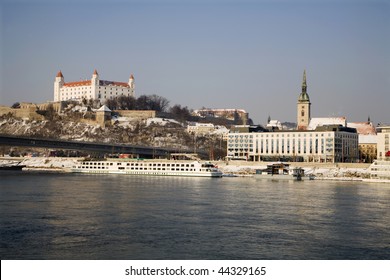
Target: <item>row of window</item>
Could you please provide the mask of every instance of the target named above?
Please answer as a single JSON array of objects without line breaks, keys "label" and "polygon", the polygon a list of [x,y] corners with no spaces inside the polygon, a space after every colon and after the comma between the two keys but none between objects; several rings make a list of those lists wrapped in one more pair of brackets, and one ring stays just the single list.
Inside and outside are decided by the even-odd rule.
[{"label": "row of window", "polygon": [[[270,138],[277,137],[302,137],[300,136],[307,137],[305,136],[312,137],[320,137],[318,136],[324,137],[324,133],[319,134],[317,133],[307,133],[309,134],[303,133],[304,134],[299,133],[295,134],[287,133],[286,134],[282,133],[269,133],[266,132],[262,133],[258,133],[247,135],[249,134],[237,134],[239,135],[231,134],[230,133],[229,138],[253,138],[253,136],[260,137],[272,137]],[[328,132],[327,137],[331,137],[332,135],[333,134],[329,133]]]},{"label": "row of window", "polygon": [[[184,163],[138,163],[130,162],[132,163],[126,162],[116,162],[116,166],[132,166],[139,167],[137,166],[144,167],[190,167],[194,167],[194,164]],[[82,165],[91,166],[112,166],[115,164],[112,162],[82,162]]]},{"label": "row of window", "polygon": [[[272,139],[270,141],[267,139],[255,143],[256,147],[256,153],[267,154],[277,154],[281,153],[292,154],[298,153],[297,154],[315,153],[316,154],[321,153],[323,154],[326,149],[327,154],[333,151],[333,139],[327,139],[326,146],[324,139],[318,140],[313,141],[313,139],[305,140],[297,139],[297,142],[294,138],[291,142],[292,142],[290,147],[290,141],[288,138],[285,142],[285,138],[281,140],[277,139],[276,140]],[[242,150],[248,150],[249,152],[253,152],[253,144],[246,145],[242,144],[235,144],[228,142],[228,149],[237,151]]]},{"label": "row of window", "polygon": [[[293,137],[291,138],[299,137],[297,138],[304,137],[312,137],[310,138],[316,137],[316,138],[320,137],[332,137],[332,133],[327,133],[327,136],[323,133],[319,134],[320,133],[301,133],[293,134],[289,133],[283,134],[285,133],[268,133],[264,132],[266,133],[245,134],[229,134],[229,140],[236,139],[236,140],[253,139],[253,136],[256,136],[256,138],[282,138],[286,137],[288,138]],[[336,138],[341,137],[339,138],[356,139],[358,138],[358,134],[348,133],[341,133],[337,135],[336,134]]]},{"label": "row of window", "polygon": [[[119,168],[118,166],[118,170],[135,170],[154,171],[188,171],[192,172],[193,171],[197,171],[193,168],[189,168],[161,167],[151,167],[153,168],[145,167],[124,167],[120,166]],[[106,169],[106,170],[110,169],[109,166],[95,166],[81,165],[83,166],[78,166],[78,168],[85,169]],[[211,170],[207,170],[205,171],[209,171]]]}]

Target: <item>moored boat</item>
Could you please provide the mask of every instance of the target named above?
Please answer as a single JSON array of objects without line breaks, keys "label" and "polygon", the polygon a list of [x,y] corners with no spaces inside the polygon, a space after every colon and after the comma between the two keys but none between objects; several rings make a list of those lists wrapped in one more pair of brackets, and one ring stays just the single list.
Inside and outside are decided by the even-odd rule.
[{"label": "moored boat", "polygon": [[20,164],[20,162],[16,163],[11,163],[1,164],[0,166],[0,170],[15,171],[19,171],[23,169],[23,168],[27,166],[25,165]]},{"label": "moored boat", "polygon": [[256,170],[256,174],[253,176],[257,179],[261,179],[282,180],[292,180],[296,181],[307,180],[313,180],[315,176],[311,175],[306,175],[303,168],[298,167],[294,168],[290,168],[289,164],[283,163],[275,163],[273,164],[269,164],[266,169],[258,169]]},{"label": "moored boat", "polygon": [[176,176],[199,177],[222,177],[222,173],[215,165],[210,162],[205,162],[185,160],[150,160],[128,159],[106,159],[104,160],[83,160],[79,161],[71,168],[71,172],[82,173],[113,174],[136,175],[161,176]]}]

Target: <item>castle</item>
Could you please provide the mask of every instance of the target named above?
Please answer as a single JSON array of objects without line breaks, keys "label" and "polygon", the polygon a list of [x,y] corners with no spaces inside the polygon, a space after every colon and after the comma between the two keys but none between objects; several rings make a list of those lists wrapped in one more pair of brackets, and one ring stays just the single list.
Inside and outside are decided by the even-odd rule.
[{"label": "castle", "polygon": [[96,70],[93,73],[91,80],[71,82],[65,82],[64,77],[61,71],[57,73],[54,84],[54,101],[78,100],[80,101],[84,99],[97,99],[103,102],[107,99],[114,98],[122,95],[125,96],[134,96],[135,92],[134,76],[131,75],[128,82],[118,82],[114,81],[100,80],[98,73]]}]

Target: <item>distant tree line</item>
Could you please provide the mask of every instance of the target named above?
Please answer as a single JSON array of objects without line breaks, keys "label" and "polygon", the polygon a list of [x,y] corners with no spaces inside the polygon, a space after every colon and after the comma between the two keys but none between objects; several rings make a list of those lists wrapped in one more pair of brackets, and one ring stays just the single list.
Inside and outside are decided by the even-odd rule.
[{"label": "distant tree line", "polygon": [[169,102],[166,98],[156,95],[142,95],[137,98],[129,96],[120,96],[113,98],[105,100],[105,105],[112,110],[154,110],[158,112],[165,112],[168,110]]},{"label": "distant tree line", "polygon": [[137,98],[129,96],[119,96],[105,101],[105,105],[112,110],[153,110],[164,116],[173,118],[181,122],[184,122],[191,119],[191,110],[187,106],[183,107],[177,104],[169,108],[169,100],[163,97],[156,95],[142,95]]}]

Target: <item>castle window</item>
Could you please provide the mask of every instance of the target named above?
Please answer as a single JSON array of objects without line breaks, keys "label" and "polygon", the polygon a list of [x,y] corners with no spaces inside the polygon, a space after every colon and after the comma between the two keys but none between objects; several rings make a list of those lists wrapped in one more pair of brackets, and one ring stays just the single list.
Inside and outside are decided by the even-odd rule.
[{"label": "castle window", "polygon": [[301,114],[302,118],[304,115],[304,111],[302,109]]}]

